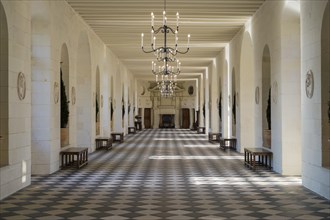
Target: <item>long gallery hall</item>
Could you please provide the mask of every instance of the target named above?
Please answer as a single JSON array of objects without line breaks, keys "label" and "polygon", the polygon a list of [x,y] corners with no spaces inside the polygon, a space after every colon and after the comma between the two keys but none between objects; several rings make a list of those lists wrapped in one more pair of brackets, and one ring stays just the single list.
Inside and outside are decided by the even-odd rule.
[{"label": "long gallery hall", "polygon": [[169,219],[173,220],[188,219],[302,219],[309,220],[330,219],[330,0],[0,0],[0,220],[37,219],[43,220],[54,219],[137,219],[146,220]]},{"label": "long gallery hall", "polygon": [[329,219],[329,201],[302,187],[300,177],[294,176],[283,176],[270,171],[263,170],[253,171],[244,167],[243,155],[233,151],[226,151],[219,149],[219,145],[210,143],[206,140],[206,136],[186,129],[152,129],[129,135],[124,143],[114,144],[112,151],[100,150],[91,154],[88,165],[78,171],[74,168],[65,169],[48,176],[33,176],[31,185],[9,197],[0,203],[2,219],[137,219],[145,220],[170,219],[297,219]]}]

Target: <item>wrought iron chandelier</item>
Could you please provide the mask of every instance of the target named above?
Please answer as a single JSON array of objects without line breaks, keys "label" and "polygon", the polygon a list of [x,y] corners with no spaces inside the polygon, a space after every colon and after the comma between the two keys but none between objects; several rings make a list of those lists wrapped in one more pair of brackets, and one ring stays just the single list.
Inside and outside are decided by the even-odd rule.
[{"label": "wrought iron chandelier", "polygon": [[[176,56],[178,54],[186,54],[189,50],[190,33],[188,34],[187,47],[185,51],[180,51],[178,48],[179,16],[179,12],[176,13],[176,28],[174,29],[167,25],[166,8],[166,0],[164,0],[164,9],[163,13],[162,26],[155,29],[154,25],[155,21],[155,17],[152,11],[151,15],[151,50],[145,50],[144,45],[144,33],[141,34],[141,49],[146,53],[154,53],[156,58],[157,62],[161,62],[162,64],[158,66],[158,71],[156,66],[156,62],[152,62],[152,73],[157,76],[162,75],[176,75],[180,74],[180,63]],[[162,46],[156,48],[156,35],[160,33],[164,34],[164,41]],[[168,34],[174,35],[174,39],[175,41],[174,46],[168,46]],[[169,65],[170,62],[177,62],[176,68]]]},{"label": "wrought iron chandelier", "polygon": [[166,75],[162,75],[161,78],[163,78],[159,81],[156,75],[156,80],[158,87],[160,91],[160,95],[163,97],[170,97],[174,95],[174,92],[176,87],[176,83],[177,79],[176,80],[176,75],[172,76]]}]

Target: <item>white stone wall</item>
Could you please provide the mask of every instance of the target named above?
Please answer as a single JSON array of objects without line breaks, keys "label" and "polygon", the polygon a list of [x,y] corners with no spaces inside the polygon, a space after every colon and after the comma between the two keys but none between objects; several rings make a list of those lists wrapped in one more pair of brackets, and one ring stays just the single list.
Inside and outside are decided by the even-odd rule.
[{"label": "white stone wall", "polygon": [[[134,78],[127,69],[90,28],[69,6],[66,1],[14,1],[0,1],[4,6],[8,22],[9,36],[9,87],[9,109],[10,113],[9,126],[9,165],[4,167],[0,168],[1,190],[0,200],[1,199],[30,184],[31,173],[38,174],[47,174],[57,171],[60,165],[59,159],[60,145],[60,104],[54,102],[54,82],[60,82],[60,73],[61,49],[63,44],[67,45],[69,60],[69,82],[66,86],[68,91],[70,117],[69,122],[70,136],[69,147],[79,144],[77,140],[79,125],[77,118],[81,109],[77,109],[77,104],[72,104],[72,87],[76,87],[76,95],[84,93],[90,98],[84,101],[89,107],[87,120],[90,121],[84,125],[90,135],[86,141],[82,143],[91,153],[95,148],[95,111],[94,96],[96,89],[96,70],[99,69],[100,75],[100,90],[104,100],[100,105],[101,127],[101,135],[108,135],[111,130],[109,121],[110,113],[109,99],[111,95],[117,101],[114,116],[122,115],[121,100],[125,100],[127,113],[127,87],[122,91],[111,88],[110,83],[111,76],[114,80],[113,85],[124,85],[125,80]],[[16,81],[19,72],[24,72],[27,82],[27,94],[24,100],[18,101]],[[78,90],[79,86],[82,82],[77,80],[79,67],[86,61],[89,65],[86,77],[79,80],[90,80],[88,90]],[[85,46],[89,49],[91,53],[79,60],[79,40],[82,33],[86,36]],[[128,113],[126,119],[115,122],[115,129],[123,129],[128,127]]]},{"label": "white stone wall", "polygon": [[[302,112],[301,116],[302,130],[302,175],[303,185],[330,200],[330,170],[322,167],[322,153],[321,102],[321,35],[322,21],[325,8],[328,1],[301,1],[301,55],[302,59],[301,68],[301,100]],[[312,70],[314,74],[314,96],[310,99],[306,97],[305,86],[306,74],[308,70]]]},{"label": "white stone wall", "polygon": [[[227,50],[223,49],[216,58],[217,68],[217,74],[220,78],[219,83],[219,96],[221,91],[221,96],[219,100],[221,99],[221,120],[220,131],[222,132],[222,136],[224,137],[228,137],[228,125],[229,121],[227,115],[228,115],[226,106],[228,105],[228,86],[227,67],[228,65],[226,59],[226,51]],[[214,94],[212,93],[212,95],[216,95]]]},{"label": "white stone wall", "polygon": [[[1,1],[6,15],[8,27],[9,51],[8,89],[9,111],[9,128],[8,135],[9,165],[0,168],[0,200],[5,197],[30,184],[31,170],[31,51],[30,46],[31,42],[30,13],[29,3],[26,1]],[[19,100],[17,93],[17,77],[20,72],[24,73],[26,81],[26,95],[23,100]]]},{"label": "white stone wall", "polygon": [[[262,111],[262,95],[263,91],[262,78],[262,61],[264,46],[268,45],[270,49],[271,71],[272,99],[271,103],[272,123],[272,137],[271,150],[273,153],[273,166],[275,171],[284,174],[297,175],[301,175],[301,132],[299,120],[300,114],[300,108],[299,73],[300,69],[299,32],[299,12],[289,7],[288,3],[284,1],[266,1],[253,17],[230,43],[230,53],[229,76],[231,76],[231,70],[235,68],[235,78],[236,92],[238,92],[238,106],[236,106],[237,118],[236,133],[238,137],[238,150],[243,152],[244,147],[262,147],[262,116],[266,113]],[[255,88],[259,86],[259,104],[255,104]],[[253,44],[251,49],[245,44]]]}]

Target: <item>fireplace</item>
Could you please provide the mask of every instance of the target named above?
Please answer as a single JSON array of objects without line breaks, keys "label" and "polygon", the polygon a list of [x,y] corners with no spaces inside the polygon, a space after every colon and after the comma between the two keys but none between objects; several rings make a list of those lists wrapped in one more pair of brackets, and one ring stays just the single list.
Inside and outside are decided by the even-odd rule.
[{"label": "fireplace", "polygon": [[175,128],[175,125],[174,114],[162,114],[160,118],[160,123],[159,127],[162,128]]}]

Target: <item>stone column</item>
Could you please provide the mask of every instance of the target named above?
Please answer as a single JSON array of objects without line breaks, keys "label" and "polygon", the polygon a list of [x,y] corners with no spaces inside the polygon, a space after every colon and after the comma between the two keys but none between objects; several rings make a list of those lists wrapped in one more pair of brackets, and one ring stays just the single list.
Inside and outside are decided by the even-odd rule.
[{"label": "stone column", "polygon": [[142,116],[141,114],[142,120],[142,128],[143,130],[145,126],[144,125],[144,108],[141,108],[141,112]]},{"label": "stone column", "polygon": [[195,117],[193,117],[195,113],[194,112],[192,108],[189,108],[190,123],[189,128],[192,129],[193,128],[194,118]]},{"label": "stone column", "polygon": [[203,74],[201,74],[199,86],[200,90],[198,91],[200,92],[199,107],[200,114],[199,115],[199,127],[205,127],[203,112],[203,107],[205,103],[204,98],[204,79]]}]

